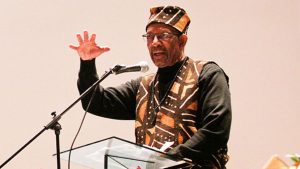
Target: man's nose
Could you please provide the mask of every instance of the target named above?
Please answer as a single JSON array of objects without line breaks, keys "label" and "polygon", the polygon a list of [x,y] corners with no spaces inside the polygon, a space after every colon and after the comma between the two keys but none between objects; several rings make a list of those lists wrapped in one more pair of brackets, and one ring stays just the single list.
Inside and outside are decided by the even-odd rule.
[{"label": "man's nose", "polygon": [[156,34],[153,39],[152,44],[156,44],[161,42],[159,40]]}]

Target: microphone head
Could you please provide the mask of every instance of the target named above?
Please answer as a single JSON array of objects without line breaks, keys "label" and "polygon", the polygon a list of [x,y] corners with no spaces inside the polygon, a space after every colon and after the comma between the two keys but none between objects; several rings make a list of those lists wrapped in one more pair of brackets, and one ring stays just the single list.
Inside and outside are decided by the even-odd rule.
[{"label": "microphone head", "polygon": [[148,63],[144,61],[142,61],[137,64],[140,66],[141,70],[139,71],[143,72],[147,72],[149,69]]}]

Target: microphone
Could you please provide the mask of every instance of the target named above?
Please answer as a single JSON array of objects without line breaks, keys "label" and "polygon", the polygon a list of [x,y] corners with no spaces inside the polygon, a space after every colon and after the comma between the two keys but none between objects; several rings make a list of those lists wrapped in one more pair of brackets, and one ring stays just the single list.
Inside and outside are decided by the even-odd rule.
[{"label": "microphone", "polygon": [[119,69],[113,72],[113,73],[117,75],[118,74],[119,74],[127,72],[136,72],[140,71],[143,72],[147,72],[149,70],[148,63],[144,61],[139,62],[138,64],[130,66],[120,66],[119,64],[120,68]]}]

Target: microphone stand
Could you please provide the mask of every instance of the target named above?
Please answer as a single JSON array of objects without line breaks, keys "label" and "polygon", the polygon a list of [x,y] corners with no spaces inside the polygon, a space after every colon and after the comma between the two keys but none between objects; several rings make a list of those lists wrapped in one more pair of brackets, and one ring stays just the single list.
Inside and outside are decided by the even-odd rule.
[{"label": "microphone stand", "polygon": [[125,66],[117,65],[112,68],[108,70],[110,71],[106,71],[103,76],[99,79],[92,85],[83,93],[69,106],[62,112],[58,115],[56,117],[56,113],[54,112],[50,113],[53,117],[52,121],[51,121],[39,132],[31,139],[25,144],[9,158],[2,164],[1,163],[0,169],[3,167],[17,155],[24,149],[40,135],[46,130],[51,129],[53,129],[55,132],[56,137],[57,165],[57,169],[59,169],[61,168],[60,163],[60,154],[59,137],[61,126],[58,122],[65,113],[69,110],[77,103],[89,93],[107,77],[111,74],[114,73],[116,74],[121,68],[125,68],[123,67]]}]

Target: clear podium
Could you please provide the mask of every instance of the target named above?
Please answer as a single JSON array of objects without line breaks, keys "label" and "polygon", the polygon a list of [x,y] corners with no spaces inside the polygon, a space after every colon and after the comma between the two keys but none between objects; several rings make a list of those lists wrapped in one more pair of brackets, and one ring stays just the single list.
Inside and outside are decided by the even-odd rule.
[{"label": "clear podium", "polygon": [[[167,155],[164,153],[154,149],[144,146],[138,145],[129,141],[116,137],[112,137],[82,146],[73,149],[71,153],[71,157],[70,161],[87,167],[93,169],[164,169],[183,168],[187,168],[192,166],[191,162],[181,159],[176,159]],[[60,153],[60,158],[64,160],[68,160],[69,152],[71,151],[67,150]]]}]

